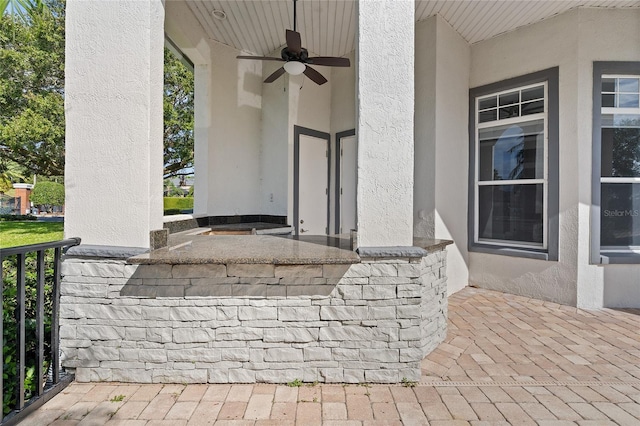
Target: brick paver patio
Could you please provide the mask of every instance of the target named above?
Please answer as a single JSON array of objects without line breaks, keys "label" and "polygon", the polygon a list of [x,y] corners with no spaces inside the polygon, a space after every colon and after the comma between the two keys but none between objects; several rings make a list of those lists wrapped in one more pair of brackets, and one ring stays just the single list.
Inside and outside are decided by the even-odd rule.
[{"label": "brick paver patio", "polygon": [[449,332],[446,341],[423,361],[423,380],[414,386],[356,385],[324,385],[293,387],[281,385],[184,385],[72,384],[22,423],[26,425],[205,425],[397,425],[493,425],[508,424],[571,425],[640,425],[640,311],[584,311],[556,304],[490,291],[468,288],[449,298]]}]

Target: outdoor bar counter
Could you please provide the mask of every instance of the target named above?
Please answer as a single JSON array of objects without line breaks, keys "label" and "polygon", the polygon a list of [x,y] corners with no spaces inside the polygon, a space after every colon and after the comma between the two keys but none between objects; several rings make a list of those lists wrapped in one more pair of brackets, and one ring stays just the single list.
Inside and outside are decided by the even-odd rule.
[{"label": "outdoor bar counter", "polygon": [[308,382],[385,383],[420,380],[420,361],[443,340],[446,334],[446,240],[416,240],[413,247],[371,247],[351,250],[351,238],[261,235],[206,235],[210,228],[198,228],[169,235],[167,247],[126,258],[100,256],[97,248],[79,249],[67,253],[63,266],[60,330],[63,367],[75,371],[77,381],[106,381],[164,383],[286,383],[297,379]]}]

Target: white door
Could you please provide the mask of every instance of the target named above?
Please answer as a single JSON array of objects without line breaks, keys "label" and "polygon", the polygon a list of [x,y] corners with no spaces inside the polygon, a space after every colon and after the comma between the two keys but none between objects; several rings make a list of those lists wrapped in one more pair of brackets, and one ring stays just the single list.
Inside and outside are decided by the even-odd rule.
[{"label": "white door", "polygon": [[299,140],[299,166],[298,178],[299,182],[298,203],[298,235],[327,235],[328,229],[328,140],[301,134]]},{"label": "white door", "polygon": [[356,229],[356,199],[357,171],[357,141],[356,136],[348,136],[340,139],[341,154],[340,164],[340,234],[348,234],[352,229]]}]

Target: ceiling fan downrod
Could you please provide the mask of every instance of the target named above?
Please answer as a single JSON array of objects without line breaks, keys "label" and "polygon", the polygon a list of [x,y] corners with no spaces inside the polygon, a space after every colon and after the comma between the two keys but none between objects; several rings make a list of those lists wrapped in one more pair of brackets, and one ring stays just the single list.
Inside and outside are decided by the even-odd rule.
[{"label": "ceiling fan downrod", "polygon": [[297,15],[297,0],[293,0],[293,29],[294,33],[296,31]]}]

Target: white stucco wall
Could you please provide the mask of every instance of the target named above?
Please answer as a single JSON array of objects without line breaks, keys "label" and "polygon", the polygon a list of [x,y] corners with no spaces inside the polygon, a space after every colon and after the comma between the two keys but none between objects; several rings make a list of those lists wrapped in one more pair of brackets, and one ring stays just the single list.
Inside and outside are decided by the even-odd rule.
[{"label": "white stucco wall", "polygon": [[357,130],[359,147],[358,152],[357,218],[358,222],[358,246],[411,246],[413,242],[413,194],[414,122],[413,118],[414,100],[414,49],[415,5],[413,1],[402,0],[358,1],[357,62],[357,75],[356,84],[358,100]]},{"label": "white stucco wall", "polygon": [[448,23],[438,17],[437,28],[435,135],[436,146],[435,151],[435,238],[453,240],[454,244],[447,247],[447,270],[449,295],[468,285],[469,274],[468,270],[467,221],[468,199],[467,191],[468,185],[468,127],[464,118],[468,116],[468,87],[470,68],[470,46]]},{"label": "white stucco wall", "polygon": [[[355,129],[356,123],[356,103],[355,80],[355,50],[344,57],[350,58],[351,67],[335,67],[331,69],[331,101],[330,112],[331,116],[330,123],[332,141],[331,162],[331,178],[330,191],[335,191],[336,179],[336,172],[335,168],[337,151],[336,150],[336,134],[348,130]],[[330,233],[335,233],[335,222],[336,218],[335,213],[335,197],[333,194],[330,199],[331,220],[330,227]]]},{"label": "white stucco wall", "polygon": [[[356,128],[356,94],[355,81],[356,75],[355,50],[344,56],[351,61],[351,67],[335,67],[330,69],[331,80],[331,114],[330,119],[331,130],[332,138],[336,133]],[[321,70],[330,70],[325,67]]]},{"label": "white stucco wall", "polygon": [[467,214],[468,159],[466,154],[468,150],[468,136],[467,129],[470,46],[442,18],[435,16],[416,24],[416,56],[415,159],[414,216],[414,233],[416,237],[449,239],[455,242],[448,247],[448,291],[450,295],[468,285]]},{"label": "white stucco wall", "polygon": [[262,100],[262,61],[244,61],[236,59],[242,52],[208,38],[185,2],[166,2],[165,30],[167,34],[195,64],[195,151],[194,160],[196,173],[194,213],[212,215],[236,215],[261,213],[260,186],[261,182]]},{"label": "white stucco wall", "polygon": [[254,214],[260,211],[260,153],[262,105],[262,61],[237,60],[238,51],[215,41],[210,41],[211,53],[211,71],[212,83],[211,87],[212,105],[208,166],[210,170],[208,215],[231,215]]},{"label": "white stucco wall", "polygon": [[[291,89],[291,106],[294,116],[294,124],[300,126],[327,133],[331,132],[331,109],[332,77],[331,68],[317,66],[313,67],[327,78],[328,82],[322,85],[318,85],[303,75],[297,76],[290,76],[289,80]],[[312,52],[309,56],[315,56]]]},{"label": "white stucco wall", "polygon": [[436,171],[435,163],[436,145],[436,93],[437,21],[440,19],[435,16],[426,20],[416,23],[415,46],[415,116],[414,215],[414,236],[425,238],[435,238],[435,191]]},{"label": "white stucco wall", "polygon": [[[292,141],[290,141],[289,120],[289,78],[286,74],[271,84],[263,84],[263,95],[261,157],[261,211],[269,215],[287,216],[289,201],[289,177],[292,172]],[[276,62],[264,62],[263,67],[263,80],[282,65]],[[278,51],[267,56],[277,56]]]},{"label": "white stucco wall", "polygon": [[66,134],[66,161],[65,182],[66,190],[65,237],[81,237],[83,243],[137,247],[149,247],[149,230],[162,228],[162,80],[164,34],[163,30],[164,9],[160,0],[145,2],[130,1],[94,2],[68,0],[66,7],[66,73],[65,96]]},{"label": "white stucco wall", "polygon": [[589,266],[591,184],[592,102],[592,62],[603,60],[640,60],[640,12],[632,10],[612,10],[578,9],[544,21],[472,46],[470,86],[475,87],[555,66],[559,67],[560,218],[559,261],[553,262],[470,252],[470,282],[474,285],[590,308],[620,304],[640,306],[640,298],[624,298],[636,295],[640,266]]}]

